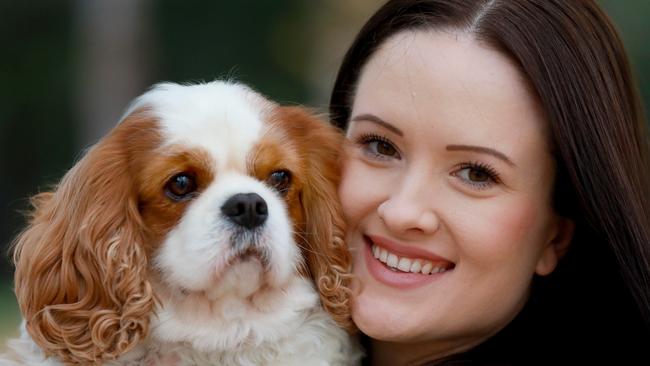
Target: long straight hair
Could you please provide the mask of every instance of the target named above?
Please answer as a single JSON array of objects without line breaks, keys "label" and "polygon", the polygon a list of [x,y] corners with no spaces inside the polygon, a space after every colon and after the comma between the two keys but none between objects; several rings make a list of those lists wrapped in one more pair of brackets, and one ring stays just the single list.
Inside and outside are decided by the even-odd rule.
[{"label": "long straight hair", "polygon": [[541,332],[537,339],[562,339],[573,344],[573,337],[585,337],[616,350],[637,350],[650,340],[650,216],[648,205],[650,194],[650,163],[647,132],[643,110],[623,45],[612,23],[593,0],[391,0],[381,7],[362,28],[343,60],[331,95],[330,108],[332,123],[344,130],[347,126],[358,80],[367,61],[389,37],[401,31],[449,29],[470,33],[480,42],[499,51],[514,60],[532,87],[545,111],[552,137],[551,146],[557,165],[553,203],[557,213],[576,221],[575,235],[568,253],[551,276],[534,279],[531,299],[516,324],[527,334]]}]

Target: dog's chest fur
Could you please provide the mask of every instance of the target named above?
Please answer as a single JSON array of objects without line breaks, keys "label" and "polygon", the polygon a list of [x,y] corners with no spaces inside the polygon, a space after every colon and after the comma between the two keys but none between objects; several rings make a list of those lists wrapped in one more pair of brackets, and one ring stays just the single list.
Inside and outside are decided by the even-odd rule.
[{"label": "dog's chest fur", "polygon": [[[362,354],[359,347],[344,330],[339,327],[320,306],[318,298],[309,280],[296,278],[293,285],[286,289],[287,293],[280,301],[270,305],[271,315],[237,319],[227,322],[221,319],[212,323],[207,318],[196,324],[174,323],[177,314],[166,314],[169,310],[163,307],[153,321],[152,334],[136,348],[115,361],[109,361],[103,365],[110,366],[191,366],[225,365],[240,366],[267,365],[271,366],[314,365],[336,365],[345,366],[358,364]],[[40,349],[36,346],[23,329],[23,336],[8,345],[19,357],[12,362],[0,359],[0,365],[59,366],[63,364],[52,358],[45,359]],[[165,341],[180,338],[186,341]],[[199,351],[208,347],[212,351]],[[283,307],[280,311],[275,307]]]}]

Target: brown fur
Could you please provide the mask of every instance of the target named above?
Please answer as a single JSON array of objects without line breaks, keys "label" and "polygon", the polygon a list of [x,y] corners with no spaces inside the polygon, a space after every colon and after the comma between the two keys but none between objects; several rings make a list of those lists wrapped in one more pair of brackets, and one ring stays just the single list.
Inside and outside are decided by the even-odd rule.
[{"label": "brown fur", "polygon": [[149,154],[142,159],[137,171],[136,185],[139,189],[139,203],[142,219],[147,229],[147,243],[160,243],[166,235],[177,223],[191,201],[173,202],[163,192],[163,188],[172,177],[180,173],[189,173],[195,178],[197,186],[197,194],[213,181],[215,174],[212,167],[215,165],[208,153],[198,148],[189,149],[178,146],[169,146],[163,151],[159,150],[157,154]]},{"label": "brown fur", "polygon": [[28,228],[16,239],[14,253],[16,295],[30,335],[48,356],[56,356],[69,364],[90,364],[113,358],[129,350],[148,333],[149,316],[153,309],[155,300],[147,276],[148,267],[143,227],[133,186],[129,160],[133,149],[151,150],[157,145],[155,122],[138,113],[126,120],[93,148],[68,172],[54,191],[37,195],[34,200],[34,211]]},{"label": "brown fur", "polygon": [[[278,107],[272,122],[289,137],[276,139],[277,144],[291,144],[283,148],[290,155],[278,160],[291,162],[295,165],[294,169],[298,169],[296,185],[287,197],[289,209],[296,228],[296,239],[300,246],[310,274],[320,294],[322,305],[339,325],[351,331],[355,329],[350,314],[350,273],[351,259],[344,240],[345,230],[342,211],[337,192],[339,177],[339,156],[342,148],[343,138],[342,134],[331,126],[307,113],[304,109],[297,107]],[[296,157],[300,162],[295,162]]]}]

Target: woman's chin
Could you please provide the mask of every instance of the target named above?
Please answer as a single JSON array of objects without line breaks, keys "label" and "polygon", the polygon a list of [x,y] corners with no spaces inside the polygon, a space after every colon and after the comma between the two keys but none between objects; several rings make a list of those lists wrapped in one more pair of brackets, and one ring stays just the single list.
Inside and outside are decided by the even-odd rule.
[{"label": "woman's chin", "polygon": [[[390,342],[408,342],[415,337],[415,326],[418,322],[412,317],[407,317],[407,313],[414,314],[406,309],[399,308],[399,304],[393,304],[385,298],[381,298],[375,297],[375,300],[366,294],[362,293],[357,296],[352,307],[352,319],[361,332],[373,339]],[[398,305],[397,308],[391,305]]]}]

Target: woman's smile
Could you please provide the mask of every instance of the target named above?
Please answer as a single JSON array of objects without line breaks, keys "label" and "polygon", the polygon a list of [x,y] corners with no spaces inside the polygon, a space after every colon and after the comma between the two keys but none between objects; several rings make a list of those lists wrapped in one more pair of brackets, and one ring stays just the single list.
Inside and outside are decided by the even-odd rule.
[{"label": "woman's smile", "polygon": [[451,271],[456,267],[454,263],[428,252],[420,253],[412,247],[402,246],[381,237],[364,235],[365,244],[363,250],[369,272],[376,280],[390,286],[406,289],[425,285],[437,279],[447,272]]}]

